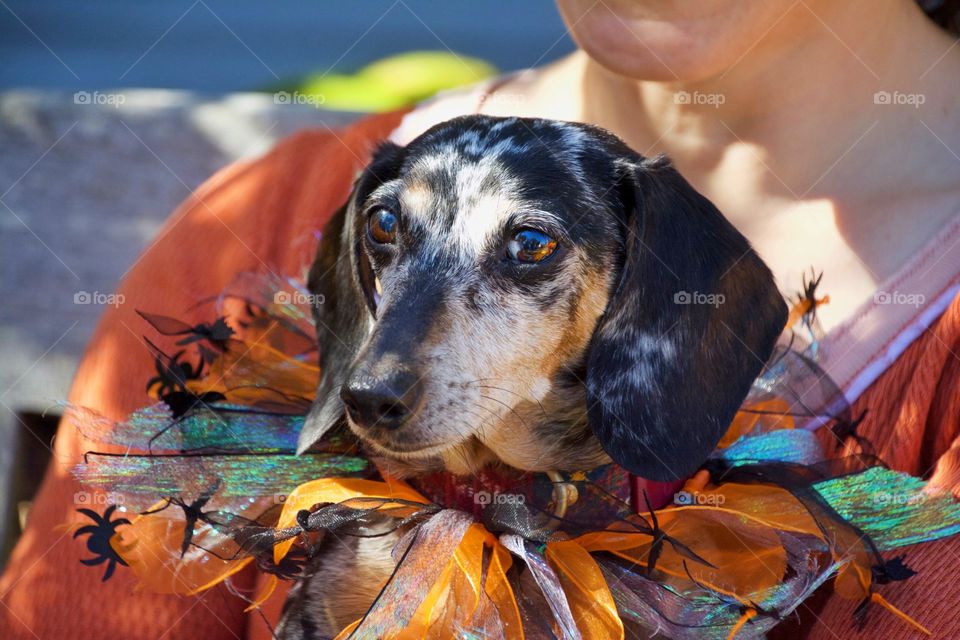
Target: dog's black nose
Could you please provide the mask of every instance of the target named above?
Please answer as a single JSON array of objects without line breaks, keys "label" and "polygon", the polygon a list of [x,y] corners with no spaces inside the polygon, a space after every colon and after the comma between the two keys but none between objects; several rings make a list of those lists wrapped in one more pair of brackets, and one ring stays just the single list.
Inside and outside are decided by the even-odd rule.
[{"label": "dog's black nose", "polygon": [[341,397],[349,417],[357,426],[367,429],[381,428],[389,430],[396,429],[403,425],[416,410],[423,396],[423,386],[418,375],[408,369],[398,367],[387,375],[381,376],[362,373],[353,375],[341,389]]}]

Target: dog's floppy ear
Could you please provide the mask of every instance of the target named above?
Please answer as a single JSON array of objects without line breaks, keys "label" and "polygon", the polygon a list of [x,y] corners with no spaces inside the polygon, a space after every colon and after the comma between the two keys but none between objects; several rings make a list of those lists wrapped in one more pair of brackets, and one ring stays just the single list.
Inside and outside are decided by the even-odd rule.
[{"label": "dog's floppy ear", "polygon": [[617,199],[623,213],[624,252],[621,273],[592,338],[587,361],[588,416],[592,430],[612,460],[634,473],[657,482],[685,477],[699,467],[719,441],[762,368],[786,322],[787,309],[770,272],[745,239],[706,198],[699,194],[664,158],[637,158],[617,160],[620,185]]},{"label": "dog's floppy ear", "polygon": [[316,257],[308,275],[308,287],[314,298],[313,310],[319,344],[321,376],[316,398],[299,436],[298,452],[304,452],[344,418],[339,391],[355,356],[369,333],[375,314],[375,277],[362,243],[365,224],[362,214],[362,207],[368,196],[379,186],[396,177],[403,157],[403,148],[391,143],[384,143],[376,151],[371,162],[356,180],[348,200],[334,215],[324,228]]}]

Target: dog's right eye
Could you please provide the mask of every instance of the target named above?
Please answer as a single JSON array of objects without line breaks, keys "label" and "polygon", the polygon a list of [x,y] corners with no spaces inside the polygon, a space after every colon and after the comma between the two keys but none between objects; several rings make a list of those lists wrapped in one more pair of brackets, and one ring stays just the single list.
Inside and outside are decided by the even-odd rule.
[{"label": "dog's right eye", "polygon": [[507,244],[506,248],[508,257],[514,261],[524,263],[538,263],[550,256],[556,249],[558,245],[556,240],[540,230],[529,228],[524,228],[517,231]]},{"label": "dog's right eye", "polygon": [[369,218],[367,227],[369,236],[372,241],[378,244],[393,244],[396,240],[398,221],[396,215],[392,212],[386,209],[377,209]]}]

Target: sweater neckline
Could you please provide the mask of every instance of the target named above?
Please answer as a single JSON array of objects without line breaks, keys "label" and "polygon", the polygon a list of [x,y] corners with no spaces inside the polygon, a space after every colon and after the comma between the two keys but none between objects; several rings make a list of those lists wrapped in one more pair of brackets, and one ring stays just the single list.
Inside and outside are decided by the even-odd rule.
[{"label": "sweater neckline", "polygon": [[853,402],[896,361],[899,356],[941,316],[960,291],[960,213],[956,213],[949,222],[899,269],[875,289],[874,294],[826,334],[821,342],[822,355],[820,364],[842,390],[849,401]]}]

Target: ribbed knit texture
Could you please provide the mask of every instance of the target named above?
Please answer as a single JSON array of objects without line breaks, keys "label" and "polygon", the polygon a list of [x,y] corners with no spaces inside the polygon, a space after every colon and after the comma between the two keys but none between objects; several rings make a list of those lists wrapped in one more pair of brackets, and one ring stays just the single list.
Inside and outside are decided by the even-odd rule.
[{"label": "ribbed knit texture", "polygon": [[[931,479],[932,483],[952,492],[960,499],[960,298],[955,298],[934,324],[909,346],[897,360],[854,404],[854,416],[866,409],[867,413],[857,433],[872,442],[878,456],[893,468]],[[906,563],[918,574],[903,582],[879,586],[878,591],[890,602],[929,629],[935,638],[960,639],[960,584],[956,578],[960,568],[960,538],[956,538],[906,549]],[[858,603],[829,595],[829,588],[800,608],[800,623],[786,623],[773,634],[773,638],[800,638],[814,640],[844,638],[896,640],[925,637],[876,605],[871,605],[866,626],[861,633],[853,627],[853,613]],[[853,443],[840,444],[824,430],[821,435],[824,443],[833,453],[841,453]]]}]

